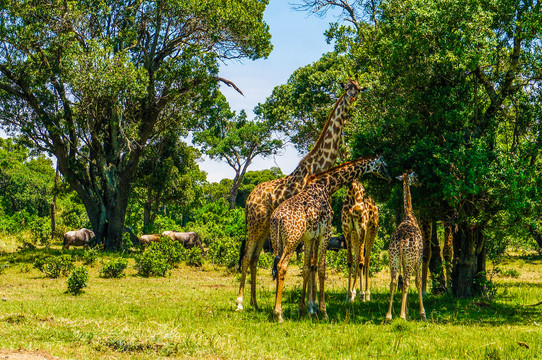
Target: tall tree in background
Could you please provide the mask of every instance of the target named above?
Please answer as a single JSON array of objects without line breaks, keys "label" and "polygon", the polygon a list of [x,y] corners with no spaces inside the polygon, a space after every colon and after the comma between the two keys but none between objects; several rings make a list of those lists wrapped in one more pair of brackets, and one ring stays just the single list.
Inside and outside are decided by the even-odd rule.
[{"label": "tall tree in background", "polygon": [[332,24],[326,36],[336,41],[336,51],[350,58],[367,83],[371,83],[373,98],[367,97],[358,103],[365,109],[363,116],[356,118],[352,139],[352,148],[357,156],[366,155],[365,151],[377,151],[383,154],[394,172],[413,167],[423,177],[424,189],[412,193],[419,200],[421,210],[439,220],[450,219],[457,225],[454,240],[453,294],[462,297],[477,294],[485,280],[486,240],[494,234],[503,213],[507,213],[507,225],[512,226],[511,219],[532,219],[538,208],[530,199],[538,197],[542,190],[540,179],[542,167],[539,155],[541,123],[540,119],[542,67],[542,4],[534,1],[491,1],[456,0],[447,2],[414,0],[362,1],[333,1],[305,0],[299,7],[323,16],[330,8],[341,9],[346,22]]},{"label": "tall tree in background", "polygon": [[218,106],[207,127],[201,131],[194,133],[194,142],[200,145],[204,153],[212,159],[218,159],[225,160],[235,173],[230,192],[229,200],[231,208],[235,206],[238,189],[241,185],[245,174],[254,159],[259,156],[264,157],[275,155],[283,146],[283,142],[274,136],[277,129],[274,121],[268,121],[260,119],[248,120],[246,113],[242,110],[238,116],[231,111],[222,97],[222,106]]},{"label": "tall tree in background", "polygon": [[165,134],[147,147],[140,163],[134,184],[134,194],[131,198],[136,202],[141,202],[143,210],[143,233],[149,233],[154,231],[153,226],[157,215],[166,207],[180,211],[185,215],[186,210],[197,198],[197,190],[205,180],[205,173],[199,169],[196,161],[200,156],[199,151],[181,141],[178,133]]},{"label": "tall tree in background", "polygon": [[54,155],[65,180],[73,187],[82,200],[99,241],[104,241],[106,249],[119,249],[122,245],[122,235],[129,192],[140,159],[147,144],[166,129],[185,126],[184,121],[197,121],[209,106],[217,91],[218,61],[243,58],[255,59],[267,56],[271,49],[269,29],[263,21],[263,13],[268,0],[247,1],[243,0],[117,1],[65,1],[47,0],[36,2],[10,0],[2,2],[0,9],[0,120],[8,132],[23,134],[41,150]]}]

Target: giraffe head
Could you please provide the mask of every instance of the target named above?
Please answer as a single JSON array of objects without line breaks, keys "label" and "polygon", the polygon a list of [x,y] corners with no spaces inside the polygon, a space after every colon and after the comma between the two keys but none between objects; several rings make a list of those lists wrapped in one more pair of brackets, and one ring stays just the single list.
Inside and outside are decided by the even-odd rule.
[{"label": "giraffe head", "polygon": [[367,88],[366,87],[362,87],[358,84],[357,80],[351,80],[351,78],[347,84],[342,86],[343,88],[346,92],[346,96],[351,100],[355,99],[358,93],[367,90]]},{"label": "giraffe head", "polygon": [[368,172],[372,172],[376,176],[386,180],[390,183],[392,179],[389,174],[388,170],[388,166],[386,162],[384,160],[382,156],[378,155],[370,161],[367,165],[369,170]]},{"label": "giraffe head", "polygon": [[409,171],[405,171],[403,175],[396,177],[396,179],[402,182],[405,177],[406,177],[408,186],[420,187],[422,184],[420,180],[419,179],[418,174],[411,170],[407,170]]}]

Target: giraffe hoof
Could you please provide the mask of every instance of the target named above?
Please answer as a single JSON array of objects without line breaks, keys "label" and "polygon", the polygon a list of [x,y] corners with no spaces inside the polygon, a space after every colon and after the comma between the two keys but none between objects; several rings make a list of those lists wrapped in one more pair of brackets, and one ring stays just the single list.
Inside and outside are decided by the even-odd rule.
[{"label": "giraffe hoof", "polygon": [[237,304],[237,307],[235,311],[242,311],[244,309],[242,305],[243,304]]},{"label": "giraffe hoof", "polygon": [[422,321],[426,321],[427,320],[426,315],[425,313],[421,314],[420,315]]}]

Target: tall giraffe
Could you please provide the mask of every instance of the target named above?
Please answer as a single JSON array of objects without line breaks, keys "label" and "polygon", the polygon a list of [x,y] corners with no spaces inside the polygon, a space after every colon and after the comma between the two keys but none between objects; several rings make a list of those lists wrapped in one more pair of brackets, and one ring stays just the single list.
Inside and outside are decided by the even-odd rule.
[{"label": "tall giraffe", "polygon": [[307,176],[327,170],[335,164],[339,151],[340,140],[344,126],[348,118],[348,110],[360,91],[365,90],[355,81],[350,81],[345,87],[345,92],[337,101],[314,147],[300,162],[295,170],[286,177],[262,183],[255,187],[247,199],[245,210],[245,218],[248,228],[248,235],[245,245],[241,246],[240,263],[240,270],[241,274],[239,290],[236,302],[238,310],[243,310],[243,296],[247,270],[250,264],[251,280],[251,304],[257,309],[256,290],[256,277],[258,260],[266,239],[269,235],[269,220],[272,213],[282,202],[300,192],[305,185]]},{"label": "tall giraffe", "polygon": [[[410,186],[421,186],[417,176],[414,172],[405,172],[403,175],[396,178],[403,182],[404,202],[404,218],[392,235],[389,247],[389,257],[391,277],[390,288],[390,296],[389,309],[385,319],[392,320],[392,311],[393,297],[395,289],[396,276],[403,270],[402,279],[402,296],[400,318],[406,319],[407,295],[410,277],[413,271],[419,296],[420,314],[421,318],[425,320],[426,316],[422,298],[421,283],[421,268],[423,252],[423,245],[422,234],[415,216],[413,212],[410,191]],[[399,281],[401,284],[401,274]]]},{"label": "tall giraffe", "polygon": [[[379,216],[378,209],[375,203],[365,192],[363,185],[359,181],[354,180],[349,188],[344,201],[341,215],[343,232],[347,245],[347,256],[349,268],[349,273],[347,295],[350,301],[355,301],[357,274],[359,274],[360,284],[360,290],[363,297],[363,301],[370,301],[369,280],[369,266],[371,253],[378,227]],[[354,269],[354,277],[353,282],[351,282],[352,266]],[[365,290],[363,290],[363,276],[365,279]],[[356,260],[352,263],[352,252]]]},{"label": "tall giraffe", "polygon": [[451,220],[446,220],[448,221],[443,221],[443,225],[445,230],[444,232],[444,236],[443,257],[445,265],[446,281],[446,290],[451,293],[452,285],[452,270],[453,248],[453,226]]},{"label": "tall giraffe", "polygon": [[[300,304],[300,311],[304,310],[307,285],[309,284],[309,296],[308,309],[311,314],[317,305],[313,303],[310,292],[315,290],[309,283],[316,269],[318,269],[319,291],[319,310],[323,317],[327,318],[324,296],[325,262],[325,256],[331,233],[331,225],[333,214],[331,206],[331,195],[341,187],[365,174],[372,173],[379,177],[390,180],[386,164],[382,158],[378,156],[358,159],[333,168],[322,173],[310,176],[307,180],[307,186],[299,193],[280,204],[271,216],[270,223],[271,240],[276,257],[273,272],[274,276],[277,280],[276,297],[274,315],[279,322],[283,321],[281,303],[283,287],[288,264],[298,244],[304,240],[303,287]],[[317,263],[314,262],[314,254],[317,254]]]}]

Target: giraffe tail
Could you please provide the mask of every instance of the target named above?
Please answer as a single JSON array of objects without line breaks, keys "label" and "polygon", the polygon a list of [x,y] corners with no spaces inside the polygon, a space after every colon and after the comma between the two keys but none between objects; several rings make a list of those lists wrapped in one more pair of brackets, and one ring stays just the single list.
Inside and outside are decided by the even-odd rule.
[{"label": "giraffe tail", "polygon": [[240,247],[240,251],[238,263],[238,272],[241,272],[242,261],[245,254],[246,245],[247,239],[245,239],[247,238],[243,239]]}]

